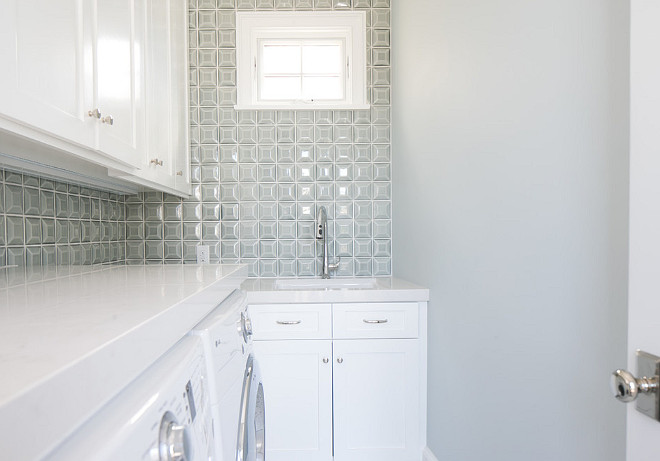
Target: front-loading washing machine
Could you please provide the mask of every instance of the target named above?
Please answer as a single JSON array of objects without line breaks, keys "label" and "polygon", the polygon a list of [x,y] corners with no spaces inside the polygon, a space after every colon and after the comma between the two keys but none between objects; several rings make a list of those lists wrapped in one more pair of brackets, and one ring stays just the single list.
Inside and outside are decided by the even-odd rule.
[{"label": "front-loading washing machine", "polygon": [[264,392],[258,364],[252,353],[251,323],[247,314],[246,296],[241,290],[237,290],[195,327],[191,333],[201,338],[204,344],[210,393],[210,403],[213,422],[216,459],[220,461],[265,461],[265,431]]},{"label": "front-loading washing machine", "polygon": [[147,461],[212,461],[214,452],[212,422],[210,411],[203,346],[199,338],[185,337],[116,396],[78,430],[44,458],[49,461],[72,461],[77,460],[110,461],[124,460]]}]

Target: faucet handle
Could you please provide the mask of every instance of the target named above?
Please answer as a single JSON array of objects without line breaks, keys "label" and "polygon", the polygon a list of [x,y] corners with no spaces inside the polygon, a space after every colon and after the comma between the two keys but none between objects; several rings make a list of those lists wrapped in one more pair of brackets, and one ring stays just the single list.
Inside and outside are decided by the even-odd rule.
[{"label": "faucet handle", "polygon": [[338,256],[336,262],[332,264],[328,264],[328,270],[330,271],[334,271],[338,270],[340,264],[341,258],[342,257]]}]

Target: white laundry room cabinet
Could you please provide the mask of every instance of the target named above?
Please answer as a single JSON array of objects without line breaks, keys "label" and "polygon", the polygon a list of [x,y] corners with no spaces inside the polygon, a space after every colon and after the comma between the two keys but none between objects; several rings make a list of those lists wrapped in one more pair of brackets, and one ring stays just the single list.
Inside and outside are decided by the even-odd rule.
[{"label": "white laundry room cabinet", "polygon": [[408,302],[363,302],[357,303],[305,304],[250,304],[249,309],[253,324],[255,354],[261,362],[266,398],[266,450],[269,461],[419,461],[424,445],[425,403],[425,315],[426,303]]},{"label": "white laundry room cabinet", "polygon": [[186,21],[187,17],[187,4],[185,0],[146,0],[147,14],[146,47],[149,51],[145,61],[145,73],[147,84],[145,96],[147,111],[146,136],[146,147],[138,155],[138,168],[129,174],[113,173],[129,181],[155,188],[165,187],[184,195],[190,195],[190,160],[188,144],[188,70],[187,66],[188,42]]},{"label": "white laundry room cabinet", "polygon": [[[132,183],[183,195],[189,194],[188,167],[176,166],[170,159],[176,151],[189,160],[187,137],[187,29],[186,0],[37,0],[33,1],[3,0],[0,18],[0,55],[3,65],[0,69],[0,151],[3,164],[53,175],[75,174],[92,185],[94,178],[125,184],[128,189]],[[154,123],[166,132],[152,133]],[[156,175],[147,167],[162,166]]]}]

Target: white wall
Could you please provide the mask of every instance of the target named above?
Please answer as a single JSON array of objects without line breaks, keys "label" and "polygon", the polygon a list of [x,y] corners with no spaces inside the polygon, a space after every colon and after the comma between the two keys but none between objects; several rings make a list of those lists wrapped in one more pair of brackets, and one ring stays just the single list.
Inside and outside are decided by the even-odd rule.
[{"label": "white wall", "polygon": [[626,363],[629,9],[627,0],[393,0],[394,274],[430,286],[428,444],[439,460],[623,461],[625,454],[625,409],[608,394],[608,373]]}]

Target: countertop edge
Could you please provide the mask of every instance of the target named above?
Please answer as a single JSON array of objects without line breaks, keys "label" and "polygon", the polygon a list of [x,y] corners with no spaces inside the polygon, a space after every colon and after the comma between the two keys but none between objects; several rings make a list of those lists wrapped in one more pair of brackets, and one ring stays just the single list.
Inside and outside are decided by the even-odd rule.
[{"label": "countertop edge", "polygon": [[372,290],[368,292],[364,290],[299,290],[246,292],[248,303],[257,304],[314,303],[358,303],[362,302],[366,303],[373,302],[427,302],[429,298],[428,290],[423,289],[405,290]]},{"label": "countertop edge", "polygon": [[308,303],[336,303],[345,302],[349,303],[370,302],[428,302],[430,295],[429,289],[395,277],[382,277],[377,279],[377,286],[373,288],[343,288],[311,289],[307,288],[295,289],[278,289],[275,285],[277,279],[265,279],[249,278],[242,284],[241,289],[247,293],[248,303],[263,304]]}]

